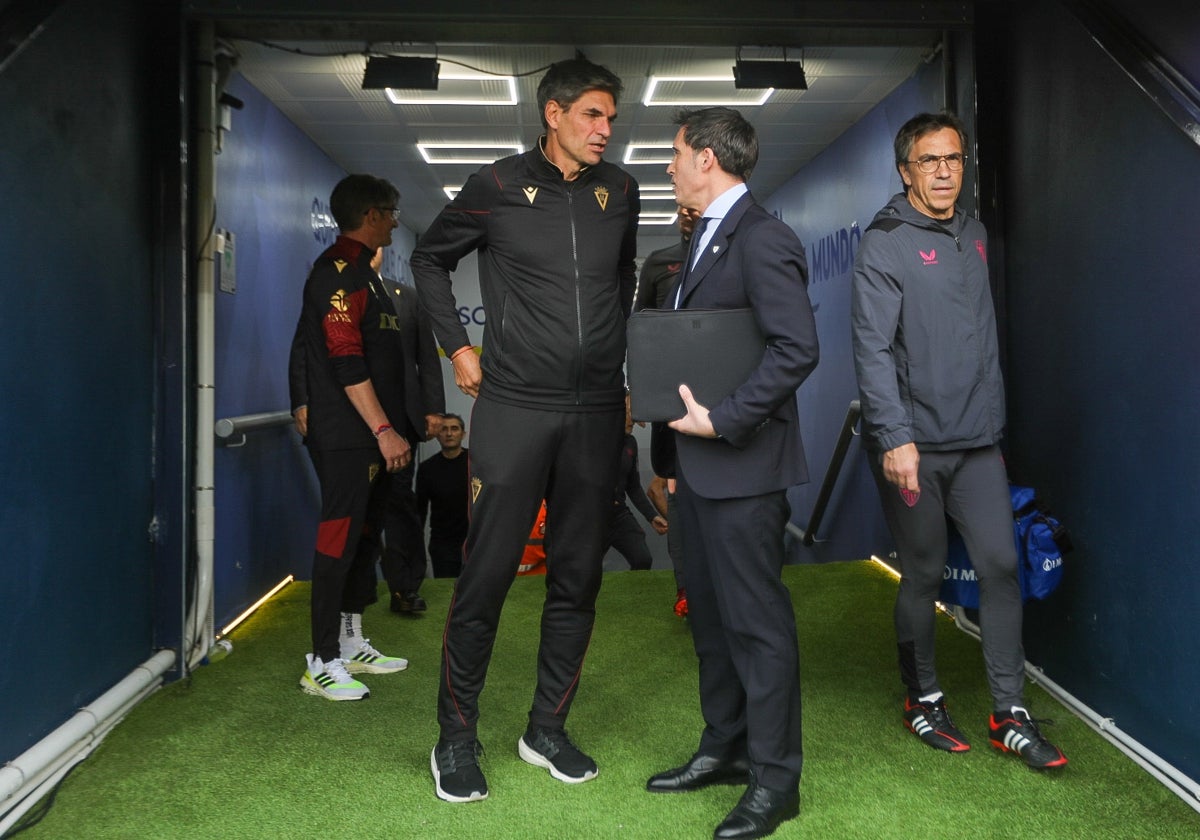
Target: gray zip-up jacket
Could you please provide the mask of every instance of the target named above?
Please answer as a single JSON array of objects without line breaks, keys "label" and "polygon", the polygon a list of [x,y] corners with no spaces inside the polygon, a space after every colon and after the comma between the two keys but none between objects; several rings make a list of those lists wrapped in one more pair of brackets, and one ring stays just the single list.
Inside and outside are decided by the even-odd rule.
[{"label": "gray zip-up jacket", "polygon": [[1001,439],[1005,422],[1004,387],[1000,370],[996,322],[987,269],[987,235],[982,223],[957,209],[952,219],[940,222],[917,211],[900,192],[879,212],[862,238],[855,262],[851,303],[852,343],[861,404],[863,428],[868,448],[881,453],[911,442],[923,450],[946,451],[993,445]]}]

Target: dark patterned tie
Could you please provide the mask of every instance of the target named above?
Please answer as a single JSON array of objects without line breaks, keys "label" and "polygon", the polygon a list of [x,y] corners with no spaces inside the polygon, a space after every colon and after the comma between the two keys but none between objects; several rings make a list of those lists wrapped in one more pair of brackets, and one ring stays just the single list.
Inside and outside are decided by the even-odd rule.
[{"label": "dark patterned tie", "polygon": [[692,234],[687,260],[680,273],[675,299],[674,308],[678,309],[682,296],[682,292],[693,265],[699,258],[699,245],[706,227],[709,221],[709,217],[702,217],[698,221]]}]

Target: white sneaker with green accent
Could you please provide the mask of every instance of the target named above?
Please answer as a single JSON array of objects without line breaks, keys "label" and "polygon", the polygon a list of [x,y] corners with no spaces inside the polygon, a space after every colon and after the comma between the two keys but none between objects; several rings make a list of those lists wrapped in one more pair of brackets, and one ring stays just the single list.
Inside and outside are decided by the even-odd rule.
[{"label": "white sneaker with green accent", "polygon": [[341,656],[349,673],[366,673],[383,674],[401,671],[408,667],[408,661],[402,658],[386,656],[381,653],[370,644],[369,639],[358,637],[341,639]]},{"label": "white sneaker with green accent", "polygon": [[312,654],[306,654],[308,666],[300,681],[300,686],[304,692],[337,701],[369,699],[369,688],[349,675],[345,662],[341,659],[335,659],[327,663]]}]

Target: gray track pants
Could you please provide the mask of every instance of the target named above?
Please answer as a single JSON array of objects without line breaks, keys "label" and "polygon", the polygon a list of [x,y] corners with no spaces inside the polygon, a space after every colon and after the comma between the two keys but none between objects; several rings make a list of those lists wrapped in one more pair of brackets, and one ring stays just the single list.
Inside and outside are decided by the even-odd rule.
[{"label": "gray track pants", "polygon": [[983,448],[945,452],[921,451],[919,467],[920,498],[911,509],[903,501],[896,486],[884,480],[877,453],[869,453],[870,466],[881,495],[885,517],[896,544],[901,575],[894,616],[902,681],[911,693],[920,696],[940,690],[935,667],[935,602],[943,576],[947,550],[946,515],[961,532],[977,576],[980,590],[980,623],[983,653],[990,688],[997,710],[1023,704],[1024,656],[1022,637],[1022,606],[1017,575],[1017,559],[1013,536],[1011,503],[1005,467],[997,445]]}]

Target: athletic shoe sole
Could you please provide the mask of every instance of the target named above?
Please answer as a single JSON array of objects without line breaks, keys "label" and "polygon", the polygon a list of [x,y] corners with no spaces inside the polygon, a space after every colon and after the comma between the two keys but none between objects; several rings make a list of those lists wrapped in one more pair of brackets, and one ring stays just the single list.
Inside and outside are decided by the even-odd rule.
[{"label": "athletic shoe sole", "polygon": [[444,801],[455,803],[461,803],[475,801],[480,801],[487,798],[488,793],[485,789],[484,792],[474,791],[466,797],[456,796],[445,791],[441,785],[441,778],[436,757],[436,745],[431,753],[431,771],[435,781],[435,791],[438,798]]},{"label": "athletic shoe sole", "polygon": [[[402,659],[396,659],[391,662],[374,663],[346,660],[345,666],[348,673],[353,674],[359,673],[382,674],[396,673],[407,669],[409,661]],[[398,666],[393,664],[399,662]]]},{"label": "athletic shoe sole", "polygon": [[370,695],[369,689],[360,694],[346,694],[340,695],[334,694],[314,682],[307,673],[302,678],[299,684],[300,688],[306,693],[317,696],[323,697],[332,701],[354,701],[368,699]]},{"label": "athletic shoe sole", "polygon": [[598,776],[598,769],[587,773],[579,777],[568,776],[557,769],[552,762],[527,744],[522,736],[518,742],[518,749],[520,757],[526,762],[534,766],[540,767],[548,770],[552,777],[568,784],[574,784],[588,781]]}]

